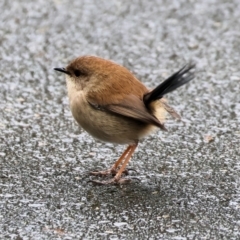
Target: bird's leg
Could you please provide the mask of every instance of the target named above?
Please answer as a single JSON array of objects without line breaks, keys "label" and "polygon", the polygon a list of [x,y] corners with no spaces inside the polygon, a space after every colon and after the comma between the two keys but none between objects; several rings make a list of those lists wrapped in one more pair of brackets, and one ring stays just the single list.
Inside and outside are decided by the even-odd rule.
[{"label": "bird's leg", "polygon": [[138,144],[133,144],[135,145],[130,146],[129,145],[130,149],[126,157],[124,162],[119,170],[113,179],[115,183],[121,183],[119,184],[124,183],[129,181],[131,180],[127,179],[122,178],[121,180],[121,176],[124,171],[126,167],[126,166],[130,160]]},{"label": "bird's leg", "polygon": [[[111,184],[122,184],[130,181],[130,179],[125,178],[121,178],[121,176],[124,171],[126,167],[126,166],[131,158],[137,146],[137,144],[133,144],[135,145],[130,145],[121,157],[124,155],[126,155],[125,160],[121,167],[115,176],[115,177],[107,181],[96,181],[92,180],[90,181],[96,184],[102,185]],[[118,160],[116,163],[118,166],[120,163],[117,164]]]},{"label": "bird's leg", "polygon": [[128,154],[131,149],[131,145],[130,144],[120,157],[114,164],[110,170],[111,170],[112,175],[114,175],[114,177],[117,173],[117,168],[122,162]]},{"label": "bird's leg", "polygon": [[96,171],[90,172],[91,175],[100,176],[105,176],[111,174],[114,176],[117,174],[117,168],[121,163],[124,159],[130,150],[131,148],[130,144],[120,157],[114,164],[111,168],[104,171]]}]

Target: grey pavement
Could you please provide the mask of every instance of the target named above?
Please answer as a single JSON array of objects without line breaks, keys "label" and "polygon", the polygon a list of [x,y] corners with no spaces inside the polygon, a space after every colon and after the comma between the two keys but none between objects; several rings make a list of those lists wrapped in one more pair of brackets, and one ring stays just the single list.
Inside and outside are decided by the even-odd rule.
[{"label": "grey pavement", "polygon": [[[61,0],[12,1],[2,0],[0,4],[1,9],[0,24],[0,239],[7,239],[167,239],[183,240],[194,239],[240,239],[240,70],[240,5],[238,0],[180,0],[166,1],[162,0],[146,1],[137,0],[129,1],[78,0],[73,1]],[[175,71],[193,60],[197,65],[196,79],[188,85],[168,95],[168,101],[182,116],[181,123],[170,118],[166,125],[168,132],[158,132],[145,139],[139,146],[129,166],[137,171],[131,171],[130,176],[139,178],[127,185],[119,186],[95,186],[90,183],[89,171],[97,169],[107,169],[119,157],[125,146],[114,145],[97,141],[80,128],[72,118],[69,108],[64,77],[53,71],[53,67],[64,67],[74,58],[85,54],[94,55],[113,60],[127,67],[143,82],[150,88],[154,87]]]}]

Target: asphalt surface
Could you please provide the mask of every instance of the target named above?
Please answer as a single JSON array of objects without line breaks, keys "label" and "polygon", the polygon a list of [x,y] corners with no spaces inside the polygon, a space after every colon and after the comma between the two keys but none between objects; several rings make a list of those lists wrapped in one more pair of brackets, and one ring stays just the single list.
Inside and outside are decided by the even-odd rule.
[{"label": "asphalt surface", "polygon": [[[177,240],[192,239],[240,239],[240,93],[240,5],[238,0],[220,0],[142,1],[138,0],[128,1],[63,1],[59,0],[13,1],[1,0],[0,5],[1,9],[0,22],[0,214],[0,239],[173,239]],[[129,176],[139,178],[124,186],[95,186],[88,182],[92,178],[87,175],[91,170],[108,168],[119,157],[125,146],[116,146],[95,140],[77,126],[71,115],[68,104],[64,77],[53,71],[53,67],[64,67],[75,57],[86,54],[94,55],[113,60],[127,67],[142,81],[149,87],[154,87],[172,73],[193,60],[197,65],[196,79],[188,85],[168,95],[169,104],[175,108],[182,116],[182,123],[170,119],[166,125],[168,132],[159,132],[145,139],[139,146],[129,166],[135,169]]]}]

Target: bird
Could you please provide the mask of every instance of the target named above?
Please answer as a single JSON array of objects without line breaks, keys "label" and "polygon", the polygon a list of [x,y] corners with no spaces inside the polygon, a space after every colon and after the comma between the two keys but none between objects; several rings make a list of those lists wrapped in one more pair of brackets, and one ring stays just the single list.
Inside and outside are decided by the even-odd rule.
[{"label": "bird", "polygon": [[194,75],[195,64],[191,63],[187,64],[169,77],[153,89],[149,89],[140,81],[126,68],[112,61],[95,56],[86,55],[75,58],[65,67],[54,68],[54,70],[65,74],[70,108],[74,118],[81,127],[96,139],[115,144],[123,144],[128,145],[126,149],[114,164],[109,169],[102,171],[94,171],[90,172],[91,175],[100,176],[112,176],[112,178],[103,181],[91,180],[92,182],[103,185],[110,184],[122,184],[132,181],[126,177],[122,177],[122,173],[127,173],[126,167],[134,152],[137,147],[140,140],[153,133],[158,129],[166,131],[165,123],[168,113],[175,119],[180,119],[180,115],[171,107],[168,104],[164,96],[194,79]]}]

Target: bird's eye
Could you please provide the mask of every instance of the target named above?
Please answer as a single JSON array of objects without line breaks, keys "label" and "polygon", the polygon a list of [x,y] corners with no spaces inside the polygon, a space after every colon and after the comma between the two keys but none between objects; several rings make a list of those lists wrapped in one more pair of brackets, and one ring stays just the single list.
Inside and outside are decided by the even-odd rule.
[{"label": "bird's eye", "polygon": [[74,74],[77,78],[78,77],[81,75],[81,72],[78,70],[74,70]]}]

